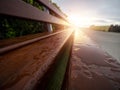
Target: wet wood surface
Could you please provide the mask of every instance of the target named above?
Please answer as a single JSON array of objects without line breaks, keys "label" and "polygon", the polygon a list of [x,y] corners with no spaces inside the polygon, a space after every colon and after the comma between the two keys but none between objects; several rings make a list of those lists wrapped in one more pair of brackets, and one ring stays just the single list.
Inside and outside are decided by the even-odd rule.
[{"label": "wet wood surface", "polygon": [[57,33],[59,34],[41,40],[25,46],[14,50],[4,54],[0,55],[0,90],[4,89],[7,90],[23,90],[23,89],[27,90],[31,90],[40,78],[42,78],[42,77],[49,67],[49,66],[54,60],[57,54],[65,43],[66,41],[69,37],[73,31],[71,30],[67,30],[61,33]]},{"label": "wet wood surface", "polygon": [[71,62],[70,68],[69,83],[69,90],[120,90],[120,63],[106,52],[104,51],[97,45],[88,37],[86,35],[83,31],[76,31],[75,36],[75,37],[72,50],[72,54],[70,62]]}]

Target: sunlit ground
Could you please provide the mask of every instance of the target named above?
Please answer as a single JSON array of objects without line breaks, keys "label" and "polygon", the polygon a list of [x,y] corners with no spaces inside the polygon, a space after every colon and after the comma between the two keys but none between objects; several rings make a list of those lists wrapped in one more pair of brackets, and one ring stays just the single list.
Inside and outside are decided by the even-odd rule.
[{"label": "sunlit ground", "polygon": [[81,42],[84,42],[84,39],[83,39],[85,35],[82,29],[78,28],[76,30],[75,28],[74,39],[74,43],[79,43],[77,42],[81,40]]},{"label": "sunlit ground", "polygon": [[[75,33],[74,34],[74,42],[76,45],[80,43],[83,44],[81,43],[87,44],[87,43],[91,43],[91,39],[90,41],[89,39],[86,35],[84,31],[86,29],[75,26],[73,26],[73,29]],[[86,41],[87,38],[87,42]]]},{"label": "sunlit ground", "polygon": [[80,38],[80,41],[85,43],[87,42],[84,42],[84,39],[88,37],[85,37],[85,35],[84,30],[86,30],[82,28],[87,28],[93,24],[93,22],[94,24],[96,19],[98,19],[93,15],[83,15],[85,16],[78,14],[80,13],[76,14],[78,13],[72,13],[74,14],[69,14],[68,17],[69,22],[70,22],[72,27],[73,27],[75,31],[75,35],[74,39],[75,37],[75,42],[77,42]]},{"label": "sunlit ground", "polygon": [[93,15],[81,15],[78,13],[79,14],[75,13],[72,13],[68,15],[68,19],[75,31],[75,42],[77,42],[80,38],[82,43],[83,41],[84,43],[84,36],[85,38],[84,29],[82,28],[87,28],[94,23],[95,23],[96,17]]}]

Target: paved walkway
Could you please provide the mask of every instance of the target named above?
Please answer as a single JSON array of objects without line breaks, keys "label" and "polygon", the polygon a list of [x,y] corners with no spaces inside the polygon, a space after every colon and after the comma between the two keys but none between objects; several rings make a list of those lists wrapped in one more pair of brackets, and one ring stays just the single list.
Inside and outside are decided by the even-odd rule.
[{"label": "paved walkway", "polygon": [[120,62],[120,33],[109,32],[105,32],[92,30],[87,30],[85,33],[95,42],[99,45],[102,47],[100,48],[102,48],[111,55],[115,58]]},{"label": "paved walkway", "polygon": [[86,36],[82,31],[76,31],[75,38],[72,51],[71,62],[70,72],[69,81],[69,90],[119,90],[120,88],[120,63],[118,63],[118,61],[114,59],[109,55],[105,52],[99,47],[94,43],[93,43],[91,39]]}]

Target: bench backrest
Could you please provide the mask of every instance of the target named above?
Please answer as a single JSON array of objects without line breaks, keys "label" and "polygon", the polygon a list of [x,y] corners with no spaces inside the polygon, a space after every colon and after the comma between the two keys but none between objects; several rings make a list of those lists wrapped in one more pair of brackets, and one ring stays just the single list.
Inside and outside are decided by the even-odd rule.
[{"label": "bench backrest", "polygon": [[28,4],[25,2],[21,0],[9,0],[11,1],[7,0],[1,0],[0,3],[0,14],[13,16],[23,18],[37,21],[41,21],[49,23],[52,23],[64,25],[69,25],[69,24],[66,19],[66,16],[51,3],[47,0],[38,0],[37,2],[43,5],[47,8],[55,13],[59,16],[61,17],[59,18],[47,13],[47,12],[39,10],[39,9],[29,4]]}]

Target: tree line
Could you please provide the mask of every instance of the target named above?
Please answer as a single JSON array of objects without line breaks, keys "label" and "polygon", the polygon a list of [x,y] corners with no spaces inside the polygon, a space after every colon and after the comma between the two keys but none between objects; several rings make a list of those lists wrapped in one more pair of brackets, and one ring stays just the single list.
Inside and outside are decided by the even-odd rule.
[{"label": "tree line", "polygon": [[120,32],[120,25],[116,25],[104,26],[99,26],[91,25],[89,28],[89,29],[94,30],[104,31],[109,32]]}]

